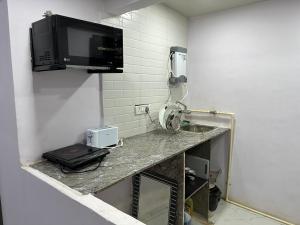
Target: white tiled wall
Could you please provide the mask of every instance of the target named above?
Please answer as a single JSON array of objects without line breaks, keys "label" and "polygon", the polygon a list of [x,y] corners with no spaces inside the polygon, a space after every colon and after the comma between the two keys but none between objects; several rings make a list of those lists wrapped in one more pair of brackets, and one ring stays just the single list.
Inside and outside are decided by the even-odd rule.
[{"label": "white tiled wall", "polygon": [[102,21],[103,24],[123,28],[124,32],[124,74],[107,74],[103,75],[104,121],[106,125],[114,125],[119,127],[121,137],[126,137],[145,132],[152,128],[148,115],[134,115],[134,104],[151,104],[150,108],[152,117],[157,118],[159,109],[165,102],[168,99],[169,93],[167,82],[168,78],[168,62],[169,50],[171,46],[179,46],[186,47],[187,43],[187,20],[185,17],[163,5],[159,4],[136,11],[129,12],[119,17],[109,18]]}]

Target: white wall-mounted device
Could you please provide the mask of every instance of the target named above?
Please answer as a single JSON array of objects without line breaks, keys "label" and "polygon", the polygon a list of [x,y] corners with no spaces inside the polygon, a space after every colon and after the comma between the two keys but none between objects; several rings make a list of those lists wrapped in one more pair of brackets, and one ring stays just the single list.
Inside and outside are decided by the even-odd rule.
[{"label": "white wall-mounted device", "polygon": [[171,47],[170,51],[171,69],[170,84],[186,83],[187,81],[187,49],[182,47]]},{"label": "white wall-mounted device", "polygon": [[105,148],[105,147],[117,145],[119,141],[118,136],[118,127],[115,127],[107,126],[103,128],[100,128],[88,129],[86,133],[87,145],[88,146],[98,148]]}]

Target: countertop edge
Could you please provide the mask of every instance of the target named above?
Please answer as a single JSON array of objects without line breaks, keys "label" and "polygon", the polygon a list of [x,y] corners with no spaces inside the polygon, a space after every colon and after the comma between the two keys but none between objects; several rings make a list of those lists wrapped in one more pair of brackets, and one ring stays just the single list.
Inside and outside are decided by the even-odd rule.
[{"label": "countertop edge", "polygon": [[[86,190],[80,190],[71,187],[66,184],[58,179],[55,178],[40,169],[33,167],[36,165],[44,162],[38,162],[27,166],[29,167],[40,172],[49,177],[56,180],[56,182],[60,183],[64,186],[82,194],[82,195],[86,195],[90,194],[95,195],[100,192],[109,188],[117,183],[118,183],[126,179],[154,166],[164,161],[172,158],[185,152],[194,147],[207,141],[218,137],[224,134],[231,129],[227,128],[223,128],[219,127],[217,129],[212,132],[207,132],[207,136],[194,144],[184,149],[182,149],[175,153],[161,159],[144,167],[137,170],[133,170],[130,174],[129,172],[126,176],[123,176],[119,179],[114,180],[109,184],[106,186],[101,188],[96,185],[93,185],[96,187],[86,188]],[[193,132],[185,131],[180,131],[187,134]],[[132,139],[136,136],[131,136],[133,137],[128,138]],[[145,134],[153,132],[152,130],[151,132],[143,133]]]},{"label": "countertop edge", "polygon": [[[101,192],[124,180],[127,179],[127,178],[138,174],[145,170],[146,170],[156,165],[161,163],[178,155],[182,154],[190,149],[191,149],[207,141],[215,138],[220,136],[224,134],[231,129],[227,128],[222,128],[220,127],[216,129],[224,129],[223,131],[213,136],[203,140],[199,141],[199,143],[195,144],[192,146],[183,150],[182,150],[175,154],[164,158],[142,169],[135,171],[131,174],[122,178],[123,179],[118,180],[107,186],[98,190],[96,190],[92,193],[90,192],[85,193],[87,194],[95,194],[99,192]],[[188,132],[189,134],[189,131],[181,131],[184,132]],[[132,137],[134,137],[133,135]]]}]

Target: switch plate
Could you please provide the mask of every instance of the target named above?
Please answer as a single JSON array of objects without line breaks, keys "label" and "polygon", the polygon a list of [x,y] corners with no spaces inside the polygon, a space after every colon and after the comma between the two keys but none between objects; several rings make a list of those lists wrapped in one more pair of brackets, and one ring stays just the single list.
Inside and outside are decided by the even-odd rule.
[{"label": "switch plate", "polygon": [[135,105],[135,113],[136,115],[147,114],[147,110],[146,112],[147,107],[150,108],[150,104],[142,104],[138,105]]}]

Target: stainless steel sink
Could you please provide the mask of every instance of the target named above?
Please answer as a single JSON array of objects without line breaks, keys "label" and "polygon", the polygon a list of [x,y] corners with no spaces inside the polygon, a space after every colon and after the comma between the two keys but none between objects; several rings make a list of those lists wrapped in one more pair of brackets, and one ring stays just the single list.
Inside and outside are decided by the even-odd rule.
[{"label": "stainless steel sink", "polygon": [[201,133],[205,133],[213,130],[217,128],[216,127],[203,125],[193,124],[191,125],[186,125],[181,127],[181,130],[192,132]]}]

